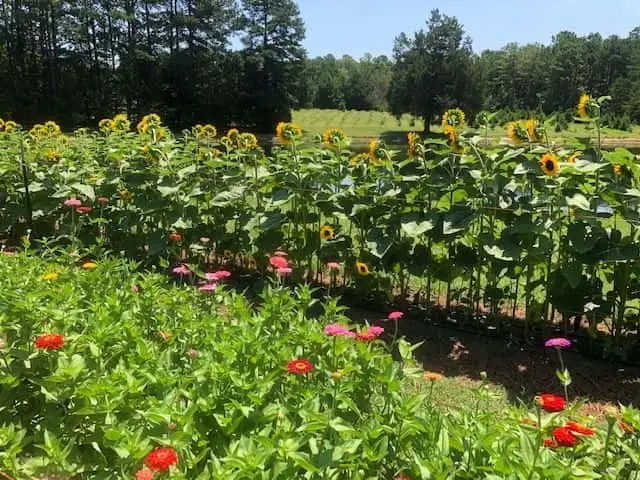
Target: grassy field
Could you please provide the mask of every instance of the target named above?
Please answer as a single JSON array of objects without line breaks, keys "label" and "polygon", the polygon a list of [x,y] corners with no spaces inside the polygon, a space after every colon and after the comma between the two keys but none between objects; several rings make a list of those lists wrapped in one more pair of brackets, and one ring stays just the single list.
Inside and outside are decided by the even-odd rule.
[{"label": "grassy field", "polygon": [[[320,134],[327,128],[339,128],[345,131],[353,140],[352,147],[357,150],[365,148],[369,140],[373,138],[383,138],[389,143],[395,145],[402,145],[405,141],[405,133],[411,131],[422,132],[424,128],[424,122],[406,113],[399,119],[387,112],[367,111],[351,111],[312,109],[305,109],[293,112],[293,121],[302,127],[306,133],[311,135]],[[579,143],[579,139],[595,138],[595,130],[587,130],[584,126],[572,123],[566,131],[555,132],[550,120],[546,126],[550,136],[550,141],[570,145]],[[605,146],[625,146],[636,149],[640,147],[640,126],[633,126],[633,132],[604,128],[602,132]],[[495,142],[505,137],[505,128],[498,127],[489,130],[489,135]],[[431,129],[436,134],[441,133],[442,129],[435,124]]]}]

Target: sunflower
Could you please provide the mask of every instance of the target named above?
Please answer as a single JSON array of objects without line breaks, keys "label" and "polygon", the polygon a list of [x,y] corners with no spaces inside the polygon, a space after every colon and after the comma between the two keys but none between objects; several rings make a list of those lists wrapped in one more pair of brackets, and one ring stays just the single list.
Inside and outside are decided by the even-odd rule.
[{"label": "sunflower", "polygon": [[577,159],[581,156],[583,152],[581,151],[577,151],[572,154],[572,155],[568,157],[567,162],[571,164],[575,164]]},{"label": "sunflower", "polygon": [[356,267],[359,275],[365,276],[369,274],[369,267],[365,263],[358,261],[356,263]]},{"label": "sunflower", "polygon": [[61,130],[59,125],[53,121],[49,120],[50,121],[45,122],[44,127],[47,132],[48,136],[56,136],[60,134]]},{"label": "sunflower", "polygon": [[137,124],[136,128],[139,134],[141,135],[146,134],[148,127],[148,123],[146,119],[146,117],[145,117]]},{"label": "sunflower", "polygon": [[237,146],[240,133],[238,129],[232,128],[227,133],[225,137],[230,142],[232,146]]},{"label": "sunflower", "polygon": [[613,167],[614,173],[618,175],[622,175],[623,171],[623,169],[622,165],[619,164],[615,164]]},{"label": "sunflower", "polygon": [[560,170],[559,165],[558,159],[555,155],[551,153],[547,153],[541,157],[540,162],[540,167],[543,173],[548,176],[557,176]]},{"label": "sunflower", "polygon": [[418,150],[417,150],[420,145],[420,138],[418,134],[414,132],[410,132],[407,134],[408,146],[408,154],[410,158],[414,158],[414,157],[418,156]]},{"label": "sunflower", "polygon": [[359,153],[350,159],[350,166],[354,167],[361,163],[365,161],[368,161],[369,157],[369,153]]},{"label": "sunflower", "polygon": [[130,131],[131,123],[128,119],[126,114],[121,113],[114,116],[111,125],[111,129],[120,132],[125,132]]},{"label": "sunflower", "polygon": [[322,240],[330,240],[334,238],[334,230],[331,226],[325,225],[320,230],[320,236]]},{"label": "sunflower", "polygon": [[3,130],[5,126],[5,122],[4,120],[0,118],[0,130]]},{"label": "sunflower", "polygon": [[106,118],[99,120],[98,126],[100,130],[105,131],[109,131],[113,129],[113,123],[111,119]]},{"label": "sunflower", "polygon": [[[29,132],[29,135],[37,139],[38,138],[42,136],[46,135],[46,130],[43,125],[39,124],[37,124],[33,126]],[[6,124],[5,127],[6,129]]]},{"label": "sunflower", "polygon": [[516,122],[510,122],[507,127],[507,135],[512,141],[515,145],[521,144],[529,138],[527,132],[520,123]]},{"label": "sunflower", "polygon": [[18,126],[18,124],[16,122],[12,121],[7,121],[4,125],[5,132],[10,132],[17,128]]},{"label": "sunflower", "polygon": [[591,97],[587,94],[582,94],[579,100],[577,107],[577,113],[580,118],[589,118],[590,116],[588,111],[588,107],[591,102]]},{"label": "sunflower", "polygon": [[389,158],[383,141],[378,139],[374,139],[369,142],[369,151],[368,156],[371,163],[375,166],[379,166],[381,163],[381,161]]},{"label": "sunflower", "polygon": [[241,133],[238,138],[237,143],[240,148],[249,150],[257,147],[258,143],[257,139],[255,135],[251,133]]},{"label": "sunflower", "polygon": [[119,191],[120,198],[126,201],[127,200],[129,200],[133,197],[133,193],[126,189]]},{"label": "sunflower", "polygon": [[455,129],[450,125],[446,125],[444,128],[444,133],[448,138],[448,143],[454,152],[458,152],[461,150],[457,141],[457,135]]},{"label": "sunflower", "polygon": [[529,119],[526,123],[526,128],[529,138],[530,142],[534,143],[540,140],[539,134],[539,125],[537,120],[533,119]]},{"label": "sunflower", "polygon": [[448,126],[455,128],[462,128],[465,123],[466,117],[463,111],[458,108],[453,108],[455,109],[450,109],[445,112],[442,117],[442,125],[444,129]]},{"label": "sunflower", "polygon": [[60,155],[54,150],[51,149],[46,152],[47,161],[50,163],[57,163],[60,159]]},{"label": "sunflower", "polygon": [[205,138],[210,139],[214,138],[217,134],[217,130],[214,125],[209,124],[207,124],[202,127],[201,132],[201,136]]},{"label": "sunflower", "polygon": [[329,128],[323,133],[322,138],[323,143],[331,147],[340,147],[346,144],[348,139],[346,135],[342,130],[334,128]]},{"label": "sunflower", "polygon": [[302,137],[302,132],[301,128],[297,125],[291,123],[279,122],[276,128],[276,134],[278,141],[286,145],[294,143],[297,140]]}]

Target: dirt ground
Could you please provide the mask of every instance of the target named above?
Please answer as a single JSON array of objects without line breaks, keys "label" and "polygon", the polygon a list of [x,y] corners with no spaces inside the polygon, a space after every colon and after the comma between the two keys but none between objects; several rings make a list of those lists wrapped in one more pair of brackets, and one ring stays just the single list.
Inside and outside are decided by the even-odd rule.
[{"label": "dirt ground", "polygon": [[[445,326],[437,326],[409,319],[399,321],[399,334],[405,336],[410,343],[425,342],[416,352],[417,359],[422,362],[425,370],[438,372],[448,377],[464,377],[478,379],[481,371],[485,371],[490,381],[505,388],[511,400],[515,401],[519,398],[527,401],[533,396],[540,393],[563,393],[555,372],[559,364],[555,350],[542,347],[538,348],[525,347],[503,339],[464,332]],[[640,368],[587,358],[568,349],[563,355],[573,380],[569,388],[570,397],[583,399],[589,402],[587,410],[599,413],[606,404],[640,405]],[[346,314],[355,321],[367,320],[392,330],[394,322],[379,322],[386,315],[359,309],[350,309]]]}]

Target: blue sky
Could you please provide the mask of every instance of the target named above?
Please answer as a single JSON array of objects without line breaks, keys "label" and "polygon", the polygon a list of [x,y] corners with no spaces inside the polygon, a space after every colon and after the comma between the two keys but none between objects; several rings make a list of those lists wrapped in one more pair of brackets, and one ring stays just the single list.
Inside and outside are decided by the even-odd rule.
[{"label": "blue sky", "polygon": [[424,0],[297,0],[308,32],[305,45],[311,57],[332,53],[337,56],[347,54],[359,59],[364,53],[391,55],[395,36],[401,32],[411,33],[423,27],[431,9],[439,8],[441,12],[458,18],[473,41],[474,51],[500,48],[509,42],[528,43],[533,42],[550,43],[553,35],[563,30],[570,30],[582,35],[597,31],[606,36],[613,34],[625,36],[635,27],[640,25],[640,0],[537,0],[533,1],[505,0],[451,0],[447,2],[439,2]]}]

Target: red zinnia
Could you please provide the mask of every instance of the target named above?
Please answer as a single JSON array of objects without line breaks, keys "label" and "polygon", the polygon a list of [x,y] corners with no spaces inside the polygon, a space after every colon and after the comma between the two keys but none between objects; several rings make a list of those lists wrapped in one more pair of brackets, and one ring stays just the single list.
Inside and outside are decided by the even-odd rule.
[{"label": "red zinnia", "polygon": [[105,205],[109,203],[109,199],[106,197],[98,197],[97,200],[100,204]]},{"label": "red zinnia", "polygon": [[152,480],[154,476],[154,472],[148,468],[143,468],[136,472],[135,480]]},{"label": "red zinnia", "polygon": [[174,449],[170,447],[162,447],[154,450],[147,456],[144,462],[146,466],[153,470],[166,471],[172,466],[178,463],[178,457]]},{"label": "red zinnia", "polygon": [[558,444],[555,439],[551,438],[545,438],[544,441],[544,445],[549,448],[553,449],[558,448],[559,445]]},{"label": "red zinnia", "polygon": [[35,346],[40,349],[51,350],[55,350],[61,348],[64,344],[64,339],[63,335],[59,334],[44,334],[37,338],[35,342]]},{"label": "red zinnia", "polygon": [[570,447],[574,447],[579,443],[579,439],[569,428],[563,427],[557,427],[553,432],[553,436],[556,442],[561,446]]},{"label": "red zinnia", "polygon": [[288,261],[286,258],[279,256],[272,256],[269,260],[270,265],[276,269],[284,268],[288,268],[289,266]]},{"label": "red zinnia", "polygon": [[170,241],[178,242],[182,241],[182,237],[180,234],[176,233],[171,233],[168,237]]},{"label": "red zinnia", "polygon": [[570,421],[566,423],[565,427],[575,433],[583,434],[584,435],[591,436],[595,434],[595,430],[592,429],[573,421]]},{"label": "red zinnia", "polygon": [[92,211],[92,207],[86,206],[80,206],[76,208],[76,212],[79,214],[83,214],[88,213]]},{"label": "red zinnia", "polygon": [[566,405],[565,398],[552,394],[542,394],[540,397],[541,405],[544,410],[551,413],[563,411]]},{"label": "red zinnia", "polygon": [[625,423],[624,421],[620,420],[618,422],[618,426],[626,433],[631,434],[635,433],[635,431],[634,427]]},{"label": "red zinnia", "polygon": [[367,331],[359,332],[356,335],[356,339],[360,341],[367,342],[368,342],[372,341],[376,339],[376,336],[372,331],[368,330]]},{"label": "red zinnia", "polygon": [[302,375],[310,372],[313,370],[313,366],[308,360],[304,359],[294,359],[287,363],[287,368],[289,372],[298,375]]}]

